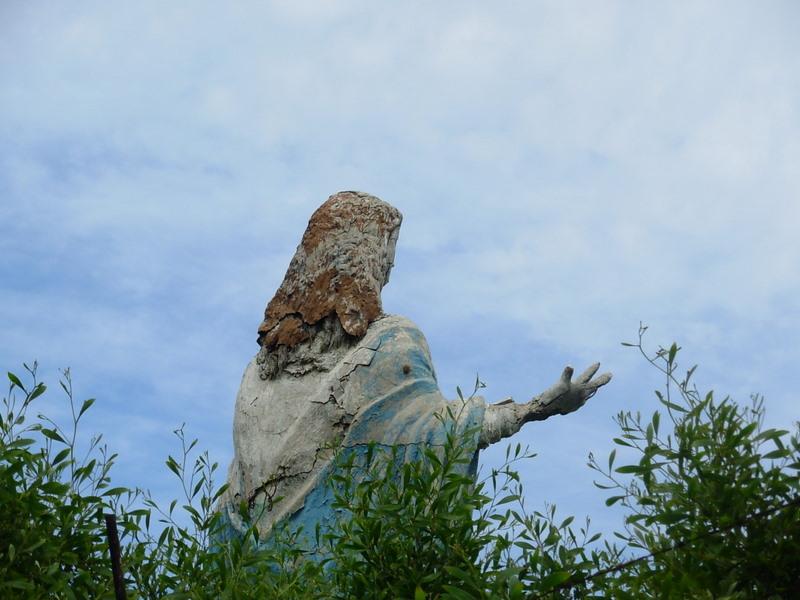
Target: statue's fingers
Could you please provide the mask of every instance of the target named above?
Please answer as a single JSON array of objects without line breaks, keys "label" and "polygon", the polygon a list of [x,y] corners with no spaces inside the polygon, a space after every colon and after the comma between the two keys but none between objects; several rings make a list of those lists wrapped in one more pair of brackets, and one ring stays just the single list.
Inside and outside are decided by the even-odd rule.
[{"label": "statue's fingers", "polygon": [[602,386],[607,384],[612,378],[612,373],[604,373],[589,382],[589,384],[596,389]]},{"label": "statue's fingers", "polygon": [[571,366],[566,366],[562,374],[561,378],[561,382],[565,384],[570,384],[572,376],[574,371]]},{"label": "statue's fingers", "polygon": [[581,384],[585,383],[590,381],[599,368],[600,363],[598,362],[591,365],[578,377],[577,382]]}]

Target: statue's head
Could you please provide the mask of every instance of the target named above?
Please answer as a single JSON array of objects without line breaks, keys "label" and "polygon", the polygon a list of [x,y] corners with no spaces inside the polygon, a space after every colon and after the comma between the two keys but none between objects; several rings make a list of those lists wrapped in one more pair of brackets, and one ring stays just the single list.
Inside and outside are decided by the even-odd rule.
[{"label": "statue's head", "polygon": [[365,334],[370,323],[382,314],[381,289],[388,281],[394,258],[394,252],[402,216],[397,209],[375,197],[361,192],[345,191],[332,196],[314,212],[280,287],[266,308],[264,320],[258,328],[258,341],[264,353],[287,357],[300,345],[305,345],[323,330],[337,339],[343,335],[356,340]]}]

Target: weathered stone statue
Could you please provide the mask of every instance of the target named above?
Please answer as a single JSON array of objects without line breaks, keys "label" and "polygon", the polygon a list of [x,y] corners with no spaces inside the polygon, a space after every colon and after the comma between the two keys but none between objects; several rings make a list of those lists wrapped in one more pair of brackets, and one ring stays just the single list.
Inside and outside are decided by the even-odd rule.
[{"label": "weathered stone statue", "polygon": [[[438,387],[428,347],[420,330],[406,318],[383,314],[380,293],[390,276],[402,217],[398,210],[373,196],[349,191],[332,195],[312,216],[283,281],[268,306],[258,332],[259,352],[246,368],[236,402],[234,421],[234,457],[228,475],[229,488],[220,505],[233,531],[243,527],[236,507],[245,500],[257,516],[260,533],[264,537],[278,520],[286,519],[312,533],[316,525],[328,525],[334,517],[325,478],[332,467],[333,450],[362,453],[369,442],[403,447],[407,461],[420,456],[422,447],[444,443],[444,429],[435,416],[449,406]],[[594,364],[574,381],[572,367],[566,367],[558,383],[525,404],[508,399],[495,405],[476,397],[454,407],[460,429],[479,431],[472,441],[475,459],[478,450],[516,433],[525,423],[575,411],[612,377],[609,373],[594,378],[600,364]]]}]

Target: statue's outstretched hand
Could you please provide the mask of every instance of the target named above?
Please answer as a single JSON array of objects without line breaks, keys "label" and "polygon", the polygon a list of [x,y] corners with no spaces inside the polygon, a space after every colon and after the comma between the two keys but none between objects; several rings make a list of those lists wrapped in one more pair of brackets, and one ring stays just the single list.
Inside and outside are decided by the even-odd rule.
[{"label": "statue's outstretched hand", "polygon": [[585,402],[595,394],[599,388],[608,383],[612,377],[611,373],[605,373],[594,377],[601,363],[594,363],[573,381],[573,367],[567,366],[564,370],[559,381],[546,391],[538,398],[533,399],[531,404],[536,403],[540,410],[545,407],[556,414],[567,414],[575,411],[585,404]]},{"label": "statue's outstretched hand", "polygon": [[491,444],[515,434],[525,423],[537,420],[544,420],[554,415],[571,413],[578,409],[604,385],[611,380],[612,375],[607,373],[594,377],[601,364],[594,363],[573,381],[573,369],[569,365],[565,368],[559,381],[541,394],[524,404],[515,403],[510,398],[487,407],[479,440],[479,448],[484,448]]}]

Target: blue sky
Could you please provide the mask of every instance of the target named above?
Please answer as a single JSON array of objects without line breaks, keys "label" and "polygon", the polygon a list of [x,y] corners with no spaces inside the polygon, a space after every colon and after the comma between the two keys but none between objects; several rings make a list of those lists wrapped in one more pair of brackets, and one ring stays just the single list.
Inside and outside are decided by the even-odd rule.
[{"label": "blue sky", "polygon": [[[162,461],[176,448],[170,431],[183,422],[223,466],[230,461],[233,404],[242,371],[257,348],[255,331],[313,210],[334,191],[364,190],[391,202],[405,214],[392,281],[384,292],[384,309],[416,320],[430,342],[442,389],[451,398],[480,372],[488,399],[526,399],[554,382],[567,362],[579,369],[598,359],[616,379],[577,414],[527,426],[514,440],[531,444],[540,457],[522,467],[530,506],[553,500],[567,512],[595,514],[605,529],[614,526],[585,466],[587,453],[608,454],[615,429],[610,417],[620,410],[653,411],[660,379],[635,353],[619,346],[647,322],[651,347],[680,342],[686,366],[699,362],[698,385],[746,401],[753,391],[766,395],[769,422],[789,426],[796,418],[800,280],[800,43],[796,34],[800,8],[792,2],[595,3],[363,2],[202,3],[41,3],[10,0],[0,6],[0,310],[3,319],[2,368],[19,372],[23,361],[39,360],[52,415],[65,411],[55,386],[59,367],[71,366],[78,396],[99,398],[87,424],[121,454],[116,475],[120,483],[150,487],[159,498],[178,494]],[[503,444],[482,455],[485,468],[498,463]]]}]

